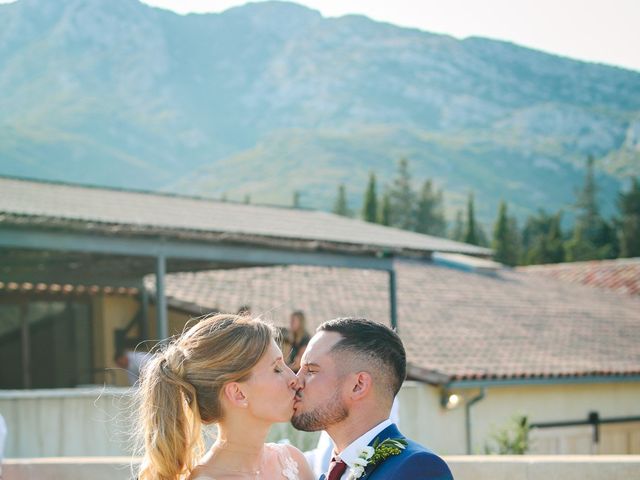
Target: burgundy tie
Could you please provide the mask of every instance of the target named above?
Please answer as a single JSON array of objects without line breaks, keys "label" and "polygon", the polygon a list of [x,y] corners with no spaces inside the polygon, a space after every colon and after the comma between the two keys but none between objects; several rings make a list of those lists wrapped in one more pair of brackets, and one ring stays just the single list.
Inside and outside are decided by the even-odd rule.
[{"label": "burgundy tie", "polygon": [[339,480],[344,473],[347,467],[346,463],[340,459],[336,459],[334,456],[331,461],[329,466],[327,480]]}]

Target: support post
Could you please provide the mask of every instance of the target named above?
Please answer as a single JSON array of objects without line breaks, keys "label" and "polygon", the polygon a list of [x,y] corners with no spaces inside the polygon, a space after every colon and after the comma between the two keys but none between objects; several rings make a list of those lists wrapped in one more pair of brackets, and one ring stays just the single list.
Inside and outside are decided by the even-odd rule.
[{"label": "support post", "polygon": [[156,312],[158,337],[160,341],[165,341],[169,338],[168,326],[167,307],[166,303],[165,290],[166,259],[163,255],[159,255],[156,260]]},{"label": "support post", "polygon": [[32,387],[31,376],[31,367],[30,363],[31,351],[31,346],[30,335],[27,312],[28,306],[26,299],[20,302],[21,329],[22,363],[23,389],[29,389]]},{"label": "support post", "polygon": [[396,280],[396,271],[392,268],[389,272],[389,288],[390,310],[390,318],[391,328],[398,333],[399,333],[397,318],[397,303]]},{"label": "support post", "polygon": [[149,339],[149,296],[148,291],[147,291],[143,280],[140,292],[141,296],[141,315],[140,334],[143,341]]}]

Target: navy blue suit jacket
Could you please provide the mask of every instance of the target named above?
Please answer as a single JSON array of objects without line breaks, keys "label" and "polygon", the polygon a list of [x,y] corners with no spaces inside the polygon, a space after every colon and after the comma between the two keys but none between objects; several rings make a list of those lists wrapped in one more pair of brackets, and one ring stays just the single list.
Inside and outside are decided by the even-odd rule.
[{"label": "navy blue suit jacket", "polygon": [[[381,442],[389,438],[406,440],[408,444],[400,454],[389,457],[373,467],[366,468],[364,476],[359,479],[361,480],[454,480],[446,463],[438,456],[423,446],[404,437],[399,431],[396,425],[392,424],[375,437]],[[324,474],[321,479],[325,478]]]}]

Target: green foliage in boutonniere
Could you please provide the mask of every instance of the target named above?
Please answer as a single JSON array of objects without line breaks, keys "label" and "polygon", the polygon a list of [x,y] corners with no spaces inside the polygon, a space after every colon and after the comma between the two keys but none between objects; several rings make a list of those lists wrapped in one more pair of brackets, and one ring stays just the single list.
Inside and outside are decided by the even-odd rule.
[{"label": "green foliage in boutonniere", "polygon": [[390,438],[380,442],[379,438],[376,438],[372,446],[367,446],[362,448],[349,473],[348,480],[357,480],[365,473],[365,469],[378,464],[390,457],[400,454],[407,446],[407,441],[403,439],[392,439]]},{"label": "green foliage in boutonniere", "polygon": [[373,444],[374,453],[368,463],[375,465],[392,456],[400,454],[407,446],[407,441],[403,439],[387,439],[382,442],[379,442],[379,438],[376,438]]}]

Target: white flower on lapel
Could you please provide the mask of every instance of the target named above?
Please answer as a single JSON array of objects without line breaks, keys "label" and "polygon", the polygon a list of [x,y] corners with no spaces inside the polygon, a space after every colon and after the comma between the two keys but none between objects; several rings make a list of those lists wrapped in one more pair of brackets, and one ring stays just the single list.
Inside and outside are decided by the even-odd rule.
[{"label": "white flower on lapel", "polygon": [[369,461],[373,455],[375,451],[373,447],[369,446],[365,446],[360,450],[357,458],[353,462],[353,466],[350,468],[349,475],[347,480],[355,480],[361,477],[364,473],[365,469],[369,463]]}]

